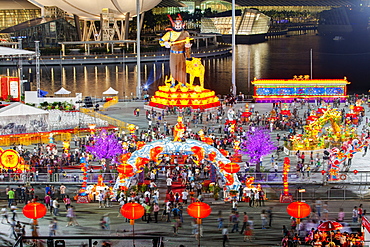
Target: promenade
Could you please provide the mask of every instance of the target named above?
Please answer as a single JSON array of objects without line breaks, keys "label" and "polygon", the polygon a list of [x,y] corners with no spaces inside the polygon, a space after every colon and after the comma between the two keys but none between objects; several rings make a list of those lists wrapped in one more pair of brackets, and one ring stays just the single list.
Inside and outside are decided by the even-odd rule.
[{"label": "promenade", "polygon": [[[347,231],[354,232],[359,231],[359,224],[351,224],[352,207],[362,204],[364,209],[370,209],[368,185],[338,184],[324,184],[321,173],[316,173],[311,178],[290,176],[292,180],[300,183],[290,187],[290,191],[293,195],[295,200],[302,199],[314,207],[314,199],[320,199],[328,205],[328,215],[330,220],[336,220],[340,208],[344,208],[345,220],[348,224]],[[279,246],[282,238],[282,226],[286,225],[290,230],[290,217],[286,211],[287,204],[280,203],[278,199],[282,189],[281,184],[263,185],[268,199],[263,206],[249,207],[247,202],[239,202],[238,209],[241,216],[245,211],[254,223],[254,240],[243,242],[243,235],[236,233],[229,233],[230,240],[226,246]],[[87,235],[98,236],[132,236],[132,226],[118,213],[120,208],[117,202],[113,202],[113,207],[99,208],[98,203],[80,204],[72,202],[75,207],[78,221],[81,226],[66,227],[67,220],[64,205],[60,206],[60,216],[58,216],[58,228],[56,236],[63,240],[63,236],[82,236]],[[192,234],[192,218],[186,213],[186,205],[183,214],[185,220],[176,237],[173,233],[173,223],[163,221],[147,223],[139,219],[135,224],[135,236],[163,236],[165,246],[177,247],[181,244],[187,247],[197,246],[198,242]],[[218,211],[221,211],[226,225],[231,211],[231,204],[221,201],[217,201],[205,194],[205,202],[211,205],[212,211],[211,215],[203,220],[203,236],[201,240],[201,246],[222,246],[222,234],[217,228]],[[120,120],[138,125],[140,129],[147,129],[148,124],[142,102],[120,102],[101,113]],[[362,157],[362,153],[356,153],[352,162],[351,171],[355,169],[361,173],[369,171],[368,166],[369,156]],[[273,215],[272,227],[265,229],[261,228],[261,211],[272,207]],[[48,212],[45,217],[39,220],[39,235],[48,236],[49,232],[48,226],[52,216]],[[161,172],[157,184],[160,189],[160,199],[161,213],[165,194],[165,177]],[[13,241],[9,236],[11,227],[7,224],[0,224],[0,229],[3,239]],[[111,222],[109,230],[102,230],[99,225],[101,217],[108,214]],[[264,113],[271,111],[272,104],[255,104],[255,110]],[[271,155],[264,157],[263,164],[264,170],[273,173],[273,168],[271,164]],[[133,246],[130,240],[112,240],[113,246]],[[29,224],[30,220],[22,216],[21,209],[24,204],[18,204],[18,219],[24,224]],[[67,195],[74,196],[79,187],[75,185],[67,185]],[[37,195],[43,199],[45,184],[34,186]],[[80,246],[83,240],[66,240],[66,246]],[[165,121],[172,125],[176,123],[177,116],[173,115],[165,116]],[[137,240],[135,246],[151,246],[148,240]],[[197,131],[206,126],[205,124],[191,125],[192,131]],[[296,157],[291,155],[292,165],[291,172],[294,176],[295,170]],[[0,183],[1,198],[5,196],[6,183]],[[282,136],[285,132],[275,130],[272,134],[272,139],[276,141],[276,134]],[[297,189],[302,186],[306,189],[306,193],[298,194]],[[218,129],[220,124],[213,122],[206,125]],[[237,104],[233,109],[244,109],[244,104]],[[141,109],[138,117],[133,114],[135,108]],[[30,228],[26,227],[26,235],[30,235]],[[0,246],[11,246],[4,243],[0,242]],[[286,156],[282,154],[278,163]],[[102,241],[97,239],[99,247]],[[248,159],[244,155],[243,162]],[[242,221],[239,225],[239,231],[242,225]],[[233,228],[229,225],[229,232]],[[7,203],[2,200],[3,206]],[[346,196],[342,196],[345,190]],[[280,172],[283,167],[279,167]],[[244,173],[243,168],[240,172]]]}]

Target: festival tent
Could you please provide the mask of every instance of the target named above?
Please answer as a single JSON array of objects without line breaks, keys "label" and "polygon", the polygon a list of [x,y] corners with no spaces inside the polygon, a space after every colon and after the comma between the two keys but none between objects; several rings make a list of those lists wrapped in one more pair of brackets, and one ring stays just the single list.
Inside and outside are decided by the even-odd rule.
[{"label": "festival tent", "polygon": [[53,94],[65,94],[63,95],[69,94],[72,92],[67,90],[63,87],[56,92]]},{"label": "festival tent", "polygon": [[102,93],[105,94],[118,94],[118,91],[114,90],[111,86],[109,89]]},{"label": "festival tent", "polygon": [[16,57],[30,57],[35,56],[35,52],[33,51],[24,50],[20,49],[16,49],[0,46],[0,56],[1,58]]},{"label": "festival tent", "polygon": [[14,103],[10,105],[0,109],[0,135],[9,134],[26,133],[37,132],[48,131],[49,125],[49,112],[30,106],[20,103]]}]

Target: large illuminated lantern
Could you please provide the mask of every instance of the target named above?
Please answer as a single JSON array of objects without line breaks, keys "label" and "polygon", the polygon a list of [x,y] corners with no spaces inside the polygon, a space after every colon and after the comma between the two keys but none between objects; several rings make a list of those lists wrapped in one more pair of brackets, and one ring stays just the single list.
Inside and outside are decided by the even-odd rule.
[{"label": "large illuminated lantern", "polygon": [[254,98],[256,102],[292,102],[296,99],[304,99],[310,101],[314,101],[318,99],[322,99],[328,101],[332,101],[338,99],[343,102],[347,98],[346,91],[346,85],[350,83],[345,76],[344,79],[310,79],[308,75],[293,76],[293,79],[255,79],[251,82],[254,86]]},{"label": "large illuminated lantern", "polygon": [[[190,55],[191,39],[188,32],[184,30],[184,25],[180,15],[175,21],[169,16],[173,28],[163,35],[160,41],[160,45],[170,49],[170,70],[171,74],[169,78],[165,77],[164,86],[159,86],[159,88],[151,98],[149,104],[150,107],[162,109],[169,107],[180,107],[178,108],[190,107],[194,109],[207,109],[220,106],[219,98],[215,94],[215,92],[204,88],[204,74],[205,70],[200,58],[191,57]],[[199,85],[194,85],[194,78],[199,78]],[[189,83],[187,79],[189,73],[190,78]]]}]

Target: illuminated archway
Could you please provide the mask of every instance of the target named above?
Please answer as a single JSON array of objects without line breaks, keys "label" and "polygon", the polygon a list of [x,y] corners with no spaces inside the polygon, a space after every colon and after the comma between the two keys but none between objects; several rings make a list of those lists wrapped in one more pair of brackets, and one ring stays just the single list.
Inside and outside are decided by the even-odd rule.
[{"label": "illuminated archway", "polygon": [[[127,159],[126,163],[132,166],[134,175],[140,172],[141,160],[155,160],[158,156],[162,154],[185,153],[190,153],[198,157],[199,162],[204,159],[210,161],[215,167],[218,174],[222,179],[227,192],[231,191],[238,191],[241,184],[236,174],[237,173],[228,173],[222,168],[227,164],[232,162],[224,156],[219,150],[214,147],[203,142],[192,139],[187,139],[182,142],[171,141],[168,139],[158,140],[145,145],[131,154],[130,158]],[[129,188],[132,180],[135,175],[122,179],[118,177],[113,189],[116,191],[122,186]]]}]

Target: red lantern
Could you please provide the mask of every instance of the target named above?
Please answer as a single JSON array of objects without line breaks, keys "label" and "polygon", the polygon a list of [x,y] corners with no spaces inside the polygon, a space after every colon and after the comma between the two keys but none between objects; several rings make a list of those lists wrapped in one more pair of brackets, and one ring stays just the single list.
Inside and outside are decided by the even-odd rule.
[{"label": "red lantern", "polygon": [[38,203],[27,203],[23,208],[22,212],[25,217],[36,220],[36,219],[44,217],[46,215],[47,209],[44,204]]},{"label": "red lantern", "polygon": [[240,165],[239,165],[235,163],[229,163],[225,164],[223,168],[226,172],[231,173],[237,173],[240,169]]},{"label": "red lantern", "polygon": [[136,163],[135,164],[137,169],[141,169],[140,168],[145,166],[145,163],[146,165],[149,161],[149,159],[147,158],[138,157],[136,160]]},{"label": "red lantern", "polygon": [[309,205],[307,203],[301,202],[293,202],[288,205],[286,210],[289,215],[295,218],[304,218],[311,214],[311,209]]},{"label": "red lantern", "polygon": [[210,206],[208,204],[201,202],[193,202],[195,203],[191,203],[187,208],[187,211],[188,213],[191,217],[200,219],[208,217],[212,211]]},{"label": "red lantern", "polygon": [[325,170],[321,170],[321,174],[323,175],[327,172]]},{"label": "red lantern", "polygon": [[117,167],[117,171],[120,173],[124,174],[125,175],[133,174],[133,170],[134,170],[132,166],[129,164],[126,163],[122,164]]},{"label": "red lantern", "polygon": [[123,217],[133,220],[141,218],[144,215],[145,211],[144,207],[141,205],[137,203],[127,203],[121,207],[120,212],[121,213]]},{"label": "red lantern", "polygon": [[355,170],[353,172],[356,176],[358,172],[358,170]]}]

